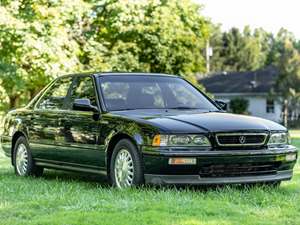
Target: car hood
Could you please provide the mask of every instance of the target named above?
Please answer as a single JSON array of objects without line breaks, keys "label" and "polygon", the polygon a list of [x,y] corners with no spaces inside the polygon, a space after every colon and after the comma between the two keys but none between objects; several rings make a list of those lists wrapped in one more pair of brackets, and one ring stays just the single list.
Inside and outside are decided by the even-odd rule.
[{"label": "car hood", "polygon": [[221,112],[210,112],[188,111],[175,110],[171,111],[157,111],[149,110],[145,111],[139,110],[131,110],[129,111],[125,111],[113,112],[115,114],[135,120],[142,122],[148,123],[157,127],[166,132],[173,133],[187,133],[210,132],[217,132],[240,131],[264,131],[279,130],[286,131],[286,128],[279,124],[268,120],[257,117],[233,114]]}]

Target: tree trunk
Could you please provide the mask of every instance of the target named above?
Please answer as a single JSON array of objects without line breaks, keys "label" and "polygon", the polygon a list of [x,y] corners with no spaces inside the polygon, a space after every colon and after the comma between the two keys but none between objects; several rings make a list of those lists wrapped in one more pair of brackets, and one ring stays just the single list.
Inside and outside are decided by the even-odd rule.
[{"label": "tree trunk", "polygon": [[19,104],[20,97],[18,96],[10,96],[9,99],[9,109],[13,109],[17,107]]},{"label": "tree trunk", "polygon": [[286,98],[284,101],[284,107],[283,118],[284,126],[287,127],[288,125],[288,101]]},{"label": "tree trunk", "polygon": [[31,100],[35,95],[36,91],[34,90],[29,90],[29,99]]}]

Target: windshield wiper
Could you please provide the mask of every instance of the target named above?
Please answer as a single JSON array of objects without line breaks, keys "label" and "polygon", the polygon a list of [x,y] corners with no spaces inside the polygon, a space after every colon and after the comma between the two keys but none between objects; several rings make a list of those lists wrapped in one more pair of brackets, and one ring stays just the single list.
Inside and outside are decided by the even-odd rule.
[{"label": "windshield wiper", "polygon": [[163,108],[120,108],[122,109],[109,110],[112,111],[125,111],[136,110],[140,110],[155,109],[165,109]]},{"label": "windshield wiper", "polygon": [[182,106],[179,106],[175,107],[171,107],[166,109],[171,109],[186,110],[193,110],[200,109],[202,108],[190,107]]},{"label": "windshield wiper", "polygon": [[112,111],[124,111],[135,110],[139,110],[139,108],[121,108],[123,109],[119,109],[109,110]]}]

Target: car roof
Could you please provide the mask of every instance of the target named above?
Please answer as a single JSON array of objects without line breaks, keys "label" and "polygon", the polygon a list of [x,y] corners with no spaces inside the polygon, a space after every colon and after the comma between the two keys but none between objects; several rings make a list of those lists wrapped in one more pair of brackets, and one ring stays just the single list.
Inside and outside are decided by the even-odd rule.
[{"label": "car roof", "polygon": [[133,72],[85,72],[87,73],[82,73],[70,74],[59,76],[59,78],[69,76],[79,76],[90,75],[98,77],[103,76],[116,76],[120,75],[124,76],[159,76],[176,77],[180,77],[176,75],[167,74],[163,73],[151,73]]},{"label": "car roof", "polygon": [[110,75],[114,76],[116,75],[120,75],[135,76],[135,75],[142,76],[164,76],[177,77],[179,76],[169,74],[161,73],[150,73],[134,72],[106,72],[102,73],[98,73],[94,75],[101,76],[105,76]]}]

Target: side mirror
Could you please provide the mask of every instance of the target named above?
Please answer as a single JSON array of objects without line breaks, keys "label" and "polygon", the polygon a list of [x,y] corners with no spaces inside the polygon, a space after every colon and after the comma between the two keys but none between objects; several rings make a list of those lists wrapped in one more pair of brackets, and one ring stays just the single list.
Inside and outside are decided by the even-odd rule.
[{"label": "side mirror", "polygon": [[227,109],[227,103],[224,102],[219,100],[215,100],[215,102],[222,110],[226,111]]},{"label": "side mirror", "polygon": [[99,111],[98,108],[92,105],[91,104],[90,100],[88,99],[75,99],[73,105],[73,110],[86,111],[90,111],[97,112]]}]

